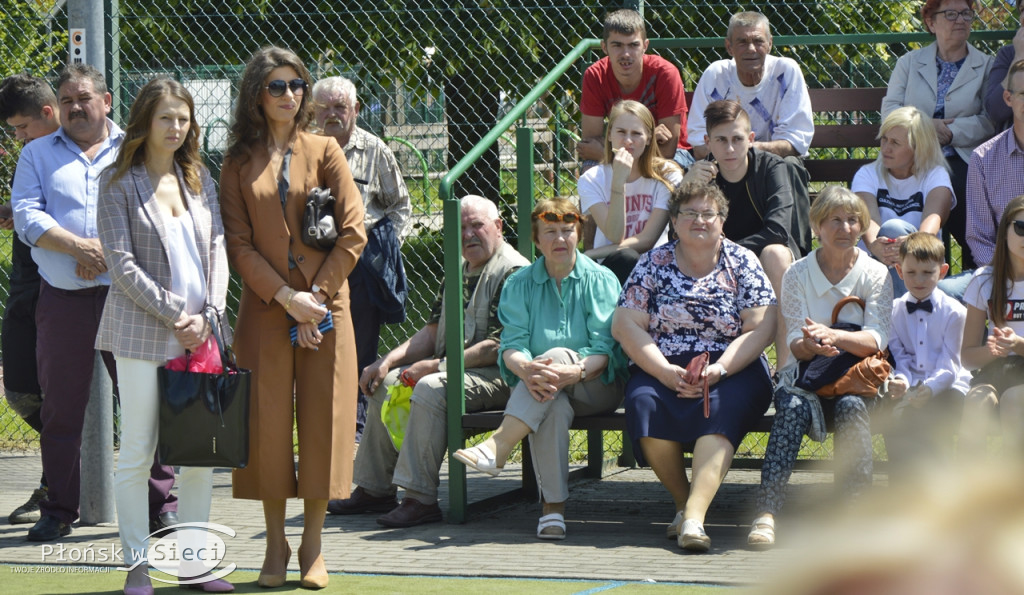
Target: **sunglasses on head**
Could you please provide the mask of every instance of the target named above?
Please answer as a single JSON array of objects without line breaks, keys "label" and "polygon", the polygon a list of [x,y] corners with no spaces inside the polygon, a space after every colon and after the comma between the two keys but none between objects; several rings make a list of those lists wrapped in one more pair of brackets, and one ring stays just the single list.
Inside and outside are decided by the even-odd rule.
[{"label": "sunglasses on head", "polygon": [[283,95],[287,89],[290,89],[293,95],[303,95],[307,87],[306,80],[298,78],[288,81],[277,79],[270,81],[265,87],[271,97],[279,97]]},{"label": "sunglasses on head", "polygon": [[1018,220],[1013,220],[1012,223],[1012,228],[1014,232],[1017,236],[1024,237],[1024,221]]},{"label": "sunglasses on head", "polygon": [[580,216],[575,213],[571,212],[560,214],[552,212],[542,212],[537,215],[537,220],[540,220],[553,223],[561,222],[571,224],[575,224],[580,220]]}]

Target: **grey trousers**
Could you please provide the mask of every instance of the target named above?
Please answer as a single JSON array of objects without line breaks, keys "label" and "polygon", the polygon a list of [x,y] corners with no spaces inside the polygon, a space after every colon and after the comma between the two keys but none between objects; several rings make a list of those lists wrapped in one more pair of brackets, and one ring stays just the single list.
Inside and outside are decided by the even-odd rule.
[{"label": "grey trousers", "polygon": [[[586,416],[614,411],[620,404],[623,398],[623,384],[606,385],[597,376],[581,384],[570,385],[558,393],[553,400],[542,403],[533,398],[523,382],[519,382],[513,389],[504,415],[515,417],[527,425],[533,431],[529,436],[532,458],[543,501],[550,503],[564,502],[568,497],[568,475],[569,428],[576,415]],[[552,358],[553,363],[566,364],[575,363],[581,359],[576,352],[563,348],[553,348],[541,356]]]},{"label": "grey trousers", "polygon": [[[354,465],[353,483],[374,494],[394,494],[397,486],[436,498],[439,484],[439,471],[447,450],[447,420],[446,373],[429,374],[421,378],[414,388],[411,400],[410,413],[401,451],[396,450],[381,417],[382,403],[388,398],[386,387],[397,384],[399,375],[406,367],[391,369],[369,400],[363,435]],[[465,375],[466,412],[502,408],[508,400],[509,391],[496,366],[467,369]]]}]

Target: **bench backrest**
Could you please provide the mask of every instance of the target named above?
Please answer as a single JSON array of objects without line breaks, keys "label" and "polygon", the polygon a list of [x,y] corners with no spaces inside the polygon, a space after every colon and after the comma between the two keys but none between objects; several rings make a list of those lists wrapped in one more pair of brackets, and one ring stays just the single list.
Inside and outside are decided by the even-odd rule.
[{"label": "bench backrest", "polygon": [[[843,149],[872,148],[878,146],[877,136],[879,128],[878,118],[873,117],[881,111],[881,103],[887,91],[884,87],[872,88],[812,88],[808,90],[813,113],[817,116],[811,148],[826,149]],[[849,183],[860,166],[871,161],[870,159],[834,157],[819,159],[812,156],[805,160],[805,165],[811,176],[811,181]],[[687,104],[692,104],[693,92],[686,92]],[[817,123],[823,120],[838,120],[843,123]]]},{"label": "bench backrest", "polygon": [[[816,121],[836,119],[843,123],[816,123],[814,135],[811,144],[812,149],[852,149],[878,146],[877,136],[879,128],[879,118],[873,117],[881,110],[881,103],[887,88],[834,88],[830,89],[808,89]],[[857,170],[871,159],[862,158],[844,158],[836,157],[817,159],[812,156],[804,162],[813,182],[834,182],[849,184]]]}]

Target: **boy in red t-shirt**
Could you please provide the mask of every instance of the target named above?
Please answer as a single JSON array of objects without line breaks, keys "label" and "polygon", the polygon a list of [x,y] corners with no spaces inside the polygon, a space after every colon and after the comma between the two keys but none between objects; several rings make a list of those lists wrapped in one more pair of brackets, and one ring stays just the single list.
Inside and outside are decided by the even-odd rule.
[{"label": "boy in red t-shirt", "polygon": [[584,74],[581,97],[582,128],[578,151],[580,157],[586,161],[600,161],[603,155],[605,117],[615,103],[625,98],[642,102],[653,114],[657,123],[655,138],[660,152],[666,159],[674,159],[686,169],[693,162],[686,136],[687,103],[679,71],[672,63],[658,56],[645,54],[649,44],[643,19],[636,11],[624,9],[609,13],[605,18],[602,48],[606,55],[588,68]]}]

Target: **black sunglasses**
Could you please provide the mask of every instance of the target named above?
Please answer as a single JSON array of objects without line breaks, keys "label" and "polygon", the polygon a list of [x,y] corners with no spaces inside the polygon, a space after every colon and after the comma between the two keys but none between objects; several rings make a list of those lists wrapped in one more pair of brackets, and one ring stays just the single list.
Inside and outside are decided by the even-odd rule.
[{"label": "black sunglasses", "polygon": [[1012,223],[1013,230],[1017,236],[1024,237],[1024,221],[1018,220],[1014,220]]},{"label": "black sunglasses", "polygon": [[290,89],[293,95],[303,95],[307,88],[306,80],[298,78],[288,81],[277,79],[270,81],[265,87],[271,97],[279,97],[283,95],[287,89]]},{"label": "black sunglasses", "polygon": [[553,223],[562,222],[570,224],[573,224],[579,221],[579,217],[576,213],[570,212],[563,214],[545,211],[536,215],[537,219]]}]

